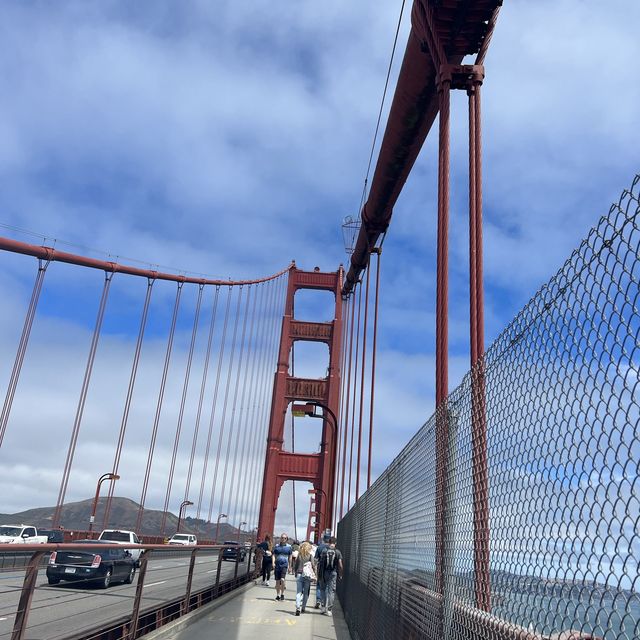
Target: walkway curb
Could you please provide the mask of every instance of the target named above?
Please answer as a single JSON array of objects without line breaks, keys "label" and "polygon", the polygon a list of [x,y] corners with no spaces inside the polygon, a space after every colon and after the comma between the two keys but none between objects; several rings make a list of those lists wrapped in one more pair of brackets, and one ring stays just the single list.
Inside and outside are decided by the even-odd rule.
[{"label": "walkway curb", "polygon": [[230,592],[223,595],[211,602],[165,625],[160,628],[140,637],[141,640],[160,640],[166,637],[170,639],[172,635],[182,630],[207,615],[212,611],[228,602],[238,596],[243,594],[248,590],[256,586],[255,581],[251,580],[250,582]]}]

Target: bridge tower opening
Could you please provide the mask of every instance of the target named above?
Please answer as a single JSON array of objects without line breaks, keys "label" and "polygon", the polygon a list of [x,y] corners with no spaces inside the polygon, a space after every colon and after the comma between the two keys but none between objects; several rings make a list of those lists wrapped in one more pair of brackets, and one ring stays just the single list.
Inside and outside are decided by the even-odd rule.
[{"label": "bridge tower opening", "polygon": [[[342,313],[342,296],[343,272],[342,265],[336,272],[304,271],[297,269],[294,264],[290,269],[281,334],[278,361],[274,381],[258,527],[260,535],[274,532],[275,516],[281,489],[286,480],[310,481],[315,492],[318,517],[315,524],[318,531],[333,527],[332,517],[335,494],[335,477],[338,440],[337,433],[337,416],[339,408]],[[287,409],[294,403],[304,406],[322,419],[322,436],[319,453],[297,453],[284,450],[284,434]],[[329,364],[325,378],[300,378],[290,372],[291,351],[295,342],[324,342],[329,348]],[[302,289],[329,291],[334,294],[335,306],[332,320],[319,322],[296,320],[293,313],[295,292]]]}]

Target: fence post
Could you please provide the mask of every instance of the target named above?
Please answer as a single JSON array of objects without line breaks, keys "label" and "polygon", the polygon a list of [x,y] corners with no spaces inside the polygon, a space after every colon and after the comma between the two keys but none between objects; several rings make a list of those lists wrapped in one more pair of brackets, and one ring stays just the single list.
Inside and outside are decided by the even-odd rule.
[{"label": "fence post", "polygon": [[249,575],[251,571],[251,562],[253,555],[253,548],[252,546],[249,550],[248,557],[247,571],[247,575]]},{"label": "fence post", "polygon": [[240,550],[239,546],[236,550],[235,568],[234,573],[234,585],[235,587],[235,582],[237,579],[238,573],[238,569],[240,557]]},{"label": "fence post", "polygon": [[223,550],[222,547],[219,551],[218,559],[218,563],[216,575],[215,592],[215,597],[218,597],[219,593],[220,577],[221,573],[222,561]]},{"label": "fence post", "polygon": [[31,557],[26,567],[24,580],[13,629],[11,640],[23,640],[27,625],[28,618],[38,573],[39,564],[46,551],[35,551]]},{"label": "fence post", "polygon": [[129,640],[134,640],[138,628],[140,608],[142,599],[142,595],[146,573],[149,556],[150,556],[153,550],[146,550],[141,557],[137,583],[129,635]]},{"label": "fence post", "polygon": [[189,613],[190,603],[190,599],[192,587],[193,576],[195,564],[196,556],[198,549],[197,547],[192,550],[190,561],[185,599],[183,606],[183,614]]}]

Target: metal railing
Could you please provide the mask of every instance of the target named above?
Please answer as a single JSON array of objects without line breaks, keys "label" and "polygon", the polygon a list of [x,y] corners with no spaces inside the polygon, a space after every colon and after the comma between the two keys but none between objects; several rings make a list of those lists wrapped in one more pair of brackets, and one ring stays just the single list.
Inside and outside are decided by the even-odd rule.
[{"label": "metal railing", "polygon": [[[11,622],[11,631],[0,630],[0,638],[20,640],[45,629],[47,640],[133,640],[177,618],[250,581],[254,576],[254,548],[247,549],[245,556],[237,551],[233,562],[224,571],[223,552],[228,545],[201,545],[190,547],[167,545],[127,545],[127,549],[143,549],[134,584],[104,591],[94,588],[95,576],[85,581],[78,580],[53,586],[58,581],[47,582],[44,572],[52,552],[86,551],[89,545],[74,543],[33,545],[0,544],[0,620]],[[172,588],[165,593],[154,591],[152,599],[145,595],[144,588],[166,583]],[[100,544],[100,551],[113,549],[121,551],[124,546],[115,544]],[[197,572],[196,561],[201,558],[207,562],[204,571]],[[39,619],[31,625],[30,614],[38,608]],[[99,596],[117,594],[108,605]],[[96,610],[102,610],[99,623],[95,614]],[[174,563],[171,567],[164,566],[173,559]],[[15,605],[10,601],[17,598]]]},{"label": "metal railing", "polygon": [[640,290],[640,175],[546,286],[541,289],[487,351],[480,362],[338,525],[339,545],[345,555],[345,576],[339,592],[352,637],[364,640],[405,638],[452,639],[491,638],[633,640],[640,636]]}]

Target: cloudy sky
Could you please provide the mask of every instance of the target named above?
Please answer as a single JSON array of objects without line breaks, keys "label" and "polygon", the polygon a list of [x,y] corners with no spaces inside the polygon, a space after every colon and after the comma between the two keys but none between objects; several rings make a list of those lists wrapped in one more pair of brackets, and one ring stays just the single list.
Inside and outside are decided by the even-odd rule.
[{"label": "cloudy sky", "polygon": [[[22,2],[6,0],[0,9],[0,235],[101,257],[108,255],[216,277],[257,277],[278,271],[294,258],[300,268],[334,270],[345,258],[341,226],[344,216],[356,216],[400,6],[400,1],[241,2]],[[640,83],[633,80],[633,66],[639,57],[640,5],[633,0],[508,1],[503,8],[488,57],[483,99],[484,124],[486,331],[488,345],[534,293],[555,272],[638,171]],[[384,247],[374,477],[378,475],[434,409],[434,362],[436,143],[431,135],[398,202]],[[54,503],[103,276],[60,265],[52,265],[0,461],[3,476],[15,479],[0,500],[0,513]],[[451,388],[459,382],[468,367],[466,179],[466,99],[458,94],[453,102],[451,260]],[[109,373],[131,351],[142,293],[132,285],[120,290],[117,320],[107,312],[108,335],[98,349],[99,370],[87,409],[107,423],[118,421],[123,399],[96,392],[109,386]],[[3,298],[0,345],[0,389],[6,388],[34,275],[34,260],[0,254],[0,292]],[[89,498],[97,463],[112,459],[94,421],[81,438],[67,499]],[[157,298],[147,365],[153,371],[154,355],[161,359],[173,292],[167,288]],[[393,86],[410,26],[405,12],[392,78]],[[183,363],[188,345],[189,318],[180,319],[184,340],[178,341],[176,363]],[[169,426],[158,436],[161,453],[172,445]],[[126,484],[124,474],[119,493],[137,499],[134,483]],[[292,517],[284,500],[278,522],[291,527]],[[156,379],[143,396],[153,405]],[[151,495],[149,506],[161,507],[162,495]],[[175,389],[183,375],[175,364]],[[305,503],[298,528],[306,524]]]}]

